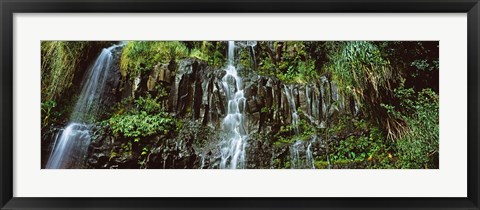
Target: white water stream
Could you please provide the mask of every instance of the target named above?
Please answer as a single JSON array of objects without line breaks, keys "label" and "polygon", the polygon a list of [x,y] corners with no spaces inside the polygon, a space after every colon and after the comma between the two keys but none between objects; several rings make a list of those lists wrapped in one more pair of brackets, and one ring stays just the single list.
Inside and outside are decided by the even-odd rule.
[{"label": "white water stream", "polygon": [[76,168],[80,168],[83,163],[83,158],[87,151],[90,140],[90,126],[86,124],[87,119],[96,115],[103,93],[105,92],[106,82],[110,72],[113,60],[112,50],[123,45],[114,45],[108,48],[104,48],[92,66],[88,70],[82,82],[83,86],[67,126],[58,133],[54,141],[53,148],[46,166],[49,169]]},{"label": "white water stream", "polygon": [[[312,145],[316,140],[316,136],[315,136],[307,142],[299,139],[294,142],[290,147],[290,156],[291,158],[290,165],[292,169],[299,168],[314,168],[314,160],[313,155],[311,149],[312,149]],[[284,85],[285,94],[290,108],[291,116],[291,125],[293,129],[295,137],[299,135],[299,116],[297,112],[293,90],[293,86]],[[305,155],[305,160],[302,160],[302,155]],[[308,90],[306,94],[308,95]]]},{"label": "white water stream", "polygon": [[227,97],[227,114],[222,123],[222,129],[225,131],[226,135],[222,140],[221,147],[221,159],[220,168],[229,168],[233,169],[240,168],[245,168],[245,161],[246,155],[245,153],[247,137],[247,133],[245,125],[245,117],[244,113],[246,104],[246,100],[244,96],[244,91],[242,85],[242,80],[237,71],[236,67],[234,66],[235,54],[235,41],[228,41],[228,51],[227,66],[225,70],[226,74],[222,79],[222,83]]}]

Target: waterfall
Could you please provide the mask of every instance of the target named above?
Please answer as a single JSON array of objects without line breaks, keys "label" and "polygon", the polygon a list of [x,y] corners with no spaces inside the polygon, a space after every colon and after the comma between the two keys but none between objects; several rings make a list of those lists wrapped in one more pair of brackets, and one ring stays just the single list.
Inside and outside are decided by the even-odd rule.
[{"label": "waterfall", "polygon": [[305,93],[307,104],[307,113],[310,120],[313,124],[319,124],[319,104],[320,102],[317,96],[319,94],[318,93],[315,88],[315,86],[309,87],[311,86],[307,84],[305,87]]},{"label": "waterfall", "polygon": [[[61,130],[54,143],[54,148],[51,154],[47,164],[46,168],[51,169],[65,168],[69,166],[81,165],[82,159],[90,142],[90,136],[89,129],[88,125],[80,123],[70,122],[65,128]],[[77,168],[76,166],[71,168]]]},{"label": "waterfall", "polygon": [[235,42],[233,41],[228,41],[227,64],[228,64],[227,66],[229,67],[234,65],[234,56],[235,46]]},{"label": "waterfall", "polygon": [[225,70],[226,74],[222,79],[222,83],[227,97],[227,114],[222,123],[222,128],[226,133],[221,144],[221,159],[220,168],[229,168],[233,169],[245,167],[245,152],[247,136],[247,132],[245,128],[245,116],[244,114],[246,102],[242,85],[242,81],[234,65],[234,52],[235,45],[234,41],[228,41],[228,49],[227,66]]},{"label": "waterfall", "polygon": [[312,144],[316,142],[318,136],[314,135],[308,144],[306,150],[306,166],[311,168],[314,169],[315,169],[313,153],[312,152]]},{"label": "waterfall", "polygon": [[97,114],[106,85],[114,59],[113,60],[112,50],[123,45],[114,45],[106,49],[104,48],[93,64],[86,73],[81,84],[83,85],[77,101],[68,123],[66,127],[61,130],[54,141],[53,148],[46,166],[49,169],[74,168],[81,168],[85,154],[90,143],[90,126],[86,123]]},{"label": "waterfall", "polygon": [[298,115],[297,110],[293,96],[293,90],[292,92],[293,87],[288,87],[285,85],[284,84],[285,94],[290,108],[292,121],[291,119],[292,126],[294,130],[295,135],[297,135],[299,133],[298,128]]},{"label": "waterfall", "polygon": [[[311,152],[312,145],[316,140],[315,136],[309,141],[306,147],[305,142],[298,138],[290,147],[290,155],[291,159],[290,163],[292,169],[299,168],[303,168],[307,167],[310,168],[314,168],[314,161],[312,151]],[[293,129],[295,137],[299,135],[299,116],[297,112],[293,91],[293,86],[288,87],[287,85],[284,85],[285,94],[287,99],[291,114],[291,125]],[[301,155],[305,154],[305,160],[302,160]],[[307,90],[307,96],[308,94],[308,87]]]},{"label": "waterfall", "polygon": [[257,45],[257,41],[247,41],[247,45],[249,49],[252,65],[254,70],[256,70],[257,66],[256,60],[254,47]]}]

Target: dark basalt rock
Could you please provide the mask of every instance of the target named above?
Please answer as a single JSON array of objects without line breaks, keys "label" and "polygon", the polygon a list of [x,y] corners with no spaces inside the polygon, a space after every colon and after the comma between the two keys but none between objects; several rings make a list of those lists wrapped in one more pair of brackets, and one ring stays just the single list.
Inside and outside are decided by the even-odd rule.
[{"label": "dark basalt rock", "polygon": [[168,101],[169,107],[169,111],[173,113],[178,118],[185,118],[200,122],[204,125],[208,125],[212,127],[220,127],[219,119],[225,114],[225,103],[226,99],[222,88],[221,79],[224,74],[223,70],[215,70],[209,67],[202,61],[194,59],[186,59],[179,62],[177,70],[176,69],[174,80],[171,85]]}]

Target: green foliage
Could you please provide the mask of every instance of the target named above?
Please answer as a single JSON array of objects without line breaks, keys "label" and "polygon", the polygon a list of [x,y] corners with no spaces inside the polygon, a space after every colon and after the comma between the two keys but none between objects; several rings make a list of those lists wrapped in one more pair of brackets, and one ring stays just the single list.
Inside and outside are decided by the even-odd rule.
[{"label": "green foliage", "polygon": [[148,96],[145,98],[141,97],[134,101],[134,108],[126,112],[120,112],[112,116],[108,121],[109,125],[111,126],[112,130],[115,135],[122,135],[128,138],[133,138],[135,142],[140,141],[140,138],[150,136],[156,134],[166,134],[172,130],[174,130],[175,123],[172,117],[170,116],[162,110],[162,106],[157,102],[156,98],[152,98]]},{"label": "green foliage", "polygon": [[61,93],[63,89],[70,87],[75,73],[75,69],[82,57],[82,54],[86,44],[86,42],[75,42],[53,41],[41,41],[42,61],[41,69],[42,71],[42,98],[46,101],[54,99]]},{"label": "green foliage", "polygon": [[[249,47],[246,47],[238,52],[237,50],[238,55],[236,55],[238,58],[238,63],[239,64],[241,69],[252,69],[252,71],[255,67],[253,65],[251,56],[249,50],[250,50]],[[237,69],[238,67],[238,65],[237,64]]]},{"label": "green foliage", "polygon": [[313,135],[317,133],[317,129],[309,122],[308,122],[304,119],[300,119],[299,122],[299,136],[301,140],[306,140],[310,139]]},{"label": "green foliage", "polygon": [[120,65],[122,75],[131,78],[137,77],[140,73],[152,70],[157,63],[169,63],[178,61],[180,59],[188,57],[194,58],[205,61],[211,66],[219,68],[224,65],[226,60],[224,54],[226,50],[224,42],[215,41],[191,42],[167,41],[130,41],[124,48],[122,53]]},{"label": "green foliage", "polygon": [[133,114],[117,115],[109,119],[110,126],[115,134],[121,133],[126,137],[134,137],[136,141],[139,141],[141,137],[149,136],[154,134],[161,133],[166,134],[169,130],[171,126],[172,119],[164,116],[158,115],[149,115],[144,111],[137,114]]},{"label": "green foliage", "polygon": [[[435,72],[438,72],[438,44],[427,42],[370,42],[366,41],[344,42],[312,42],[281,41],[277,42],[258,42],[254,52],[258,62],[254,67],[248,49],[236,50],[236,62],[240,68],[258,67],[256,73],[278,78],[284,83],[302,83],[317,82],[320,75],[324,76],[337,86],[344,98],[353,97],[361,110],[359,116],[337,116],[327,119],[326,128],[320,128],[301,118],[295,132],[292,124],[275,124],[273,117],[267,122],[272,124],[272,131],[252,138],[271,143],[275,149],[287,147],[299,140],[308,140],[314,135],[321,136],[327,143],[328,162],[326,153],[315,157],[316,168],[326,168],[333,165],[347,167],[360,163],[372,168],[438,168],[439,130],[438,96],[435,92]],[[218,135],[214,129],[189,119],[175,120],[164,108],[168,94],[163,83],[158,83],[155,87],[156,91],[139,98],[130,98],[119,103],[106,113],[108,120],[103,121],[121,141],[121,151],[112,151],[110,158],[126,155],[138,158],[138,166],[145,168],[149,155],[162,139],[190,139],[196,147],[215,147],[213,139]],[[121,75],[131,80],[155,68],[156,64],[174,64],[180,59],[189,57],[205,61],[211,67],[220,68],[226,64],[226,42],[218,41],[195,41],[189,42],[167,41],[131,41],[124,47],[120,62]],[[60,113],[58,107],[65,111],[67,102],[60,101],[64,90],[73,86],[74,77],[81,76],[80,67],[89,58],[95,58],[90,51],[94,47],[87,42],[42,42],[42,128],[52,124]],[[395,126],[403,126],[408,129],[393,138],[389,138],[390,122]],[[272,161],[275,166],[290,168],[290,162],[280,156]],[[264,116],[273,115],[273,108],[264,107],[259,111]],[[154,135],[169,136],[164,138],[153,138]],[[279,122],[284,122],[285,117],[280,115]],[[66,95],[70,101],[77,97]],[[432,86],[433,90],[424,88]]]},{"label": "green foliage", "polygon": [[[383,132],[376,126],[370,122],[364,119],[355,119],[347,116],[343,116],[330,127],[325,130],[326,134],[323,138],[330,139],[328,142],[329,148],[329,159],[332,165],[337,165],[337,167],[359,167],[382,168],[390,168],[394,167],[395,160],[394,156],[395,146],[392,141],[386,141]],[[330,138],[335,135],[338,139],[334,138]]]},{"label": "green foliage", "polygon": [[138,166],[143,169],[147,167],[148,158],[156,144],[155,139],[151,137],[156,135],[165,136],[169,136],[174,132],[176,132],[177,121],[171,116],[165,112],[162,104],[158,97],[152,97],[148,94],[144,97],[140,97],[136,99],[128,98],[117,104],[113,110],[115,114],[106,121],[115,136],[120,137],[120,141],[123,141],[122,150],[117,153],[123,156],[127,155],[130,158],[136,158]]},{"label": "green foliage", "polygon": [[190,50],[190,55],[188,56],[201,60],[208,61],[209,59],[209,58],[208,54],[207,54],[199,49],[195,49],[197,48]]},{"label": "green foliage", "polygon": [[262,107],[260,112],[263,113],[269,113],[271,109],[271,108],[266,107]]},{"label": "green foliage", "polygon": [[190,57],[195,57],[202,60],[207,62],[210,66],[218,68],[224,66],[226,62],[226,56],[223,54],[226,53],[227,48],[226,47],[226,43],[218,41],[204,41],[196,45],[196,48],[191,49]]},{"label": "green foliage", "polygon": [[338,146],[333,148],[334,154],[331,155],[331,161],[344,160],[350,160],[361,161],[377,159],[385,159],[388,155],[388,151],[391,150],[391,146],[386,144],[383,138],[381,131],[377,128],[373,127],[370,132],[367,136],[356,136],[352,135],[343,140],[340,141]]},{"label": "green foliage", "polygon": [[55,100],[59,100],[66,89],[72,87],[74,78],[79,71],[84,71],[88,68],[87,63],[98,55],[98,49],[99,49],[112,43],[108,42],[71,41],[41,41],[41,75],[42,101]]},{"label": "green foliage", "polygon": [[328,161],[320,160],[316,161],[314,163],[316,169],[327,169],[329,165]]},{"label": "green foliage", "polygon": [[132,156],[133,154],[132,155],[133,147],[132,142],[126,142],[121,145],[122,153],[123,155]]},{"label": "green foliage", "polygon": [[295,142],[296,138],[293,131],[294,129],[292,125],[283,125],[285,126],[281,126],[279,132],[275,134],[274,138],[278,140],[273,144],[278,145],[287,144],[291,144]]},{"label": "green foliage", "polygon": [[309,60],[307,61],[300,61],[295,64],[286,64],[288,65],[287,70],[282,73],[277,74],[276,76],[281,80],[290,83],[290,82],[297,83],[305,83],[311,79],[317,76],[317,71],[316,73],[313,61]]},{"label": "green foliage", "polygon": [[140,168],[143,169],[147,168],[147,166],[148,158],[151,153],[151,146],[149,145],[144,145],[142,149],[139,157],[138,158],[137,162]]},{"label": "green foliage", "polygon": [[275,64],[276,63],[273,63],[271,58],[267,57],[266,57],[261,60],[258,73],[262,75],[269,76],[275,76],[280,73]]},{"label": "green foliage", "polygon": [[352,96],[358,105],[362,113],[372,122],[386,131],[388,139],[393,141],[403,134],[406,129],[405,123],[402,119],[396,118],[392,115],[388,115],[385,110],[379,105],[383,102],[392,101],[393,87],[402,79],[401,69],[397,66],[392,65],[389,59],[386,58],[380,47],[375,42],[359,41],[335,42],[330,44],[329,61],[325,66],[325,71],[330,72],[342,95],[346,98]]},{"label": "green foliage", "polygon": [[383,55],[393,62],[391,63],[401,69],[402,69],[402,77],[406,79],[405,86],[406,87],[415,89],[415,91],[419,91],[425,88],[430,88],[437,92],[439,87],[438,79],[439,73],[439,41],[390,41],[386,42],[375,42],[381,49]]},{"label": "green foliage", "polygon": [[317,134],[317,128],[316,128],[310,123],[303,119],[299,119],[298,129],[298,133],[294,133],[294,126],[290,124],[281,126],[279,132],[274,135],[273,137],[274,141],[274,145],[278,146],[283,145],[290,145],[294,143],[298,140],[300,140],[305,141],[310,139],[313,135]]},{"label": "green foliage", "polygon": [[283,42],[275,42],[271,43],[267,42],[259,42],[259,46],[262,50],[259,56],[260,61],[258,70],[261,75],[274,76],[287,83],[305,83],[318,77],[317,67],[315,65],[315,60],[310,57],[310,54],[307,53],[305,43],[298,41],[287,41]]},{"label": "green foliage", "polygon": [[182,43],[177,41],[130,41],[124,48],[121,57],[120,67],[123,76],[129,75],[131,79],[137,76],[142,72],[152,70],[155,65],[159,63],[168,63],[188,56],[188,50],[186,46]]},{"label": "green foliage", "polygon": [[402,86],[395,90],[395,96],[401,100],[400,107],[396,107],[389,105],[381,104],[388,112],[388,113],[400,118],[404,119],[407,123],[409,131],[399,139],[397,141],[398,159],[399,157],[398,165],[402,168],[438,168],[439,142],[439,106],[438,95],[430,89],[424,89],[417,93],[411,88],[405,88]]},{"label": "green foliage", "polygon": [[[49,100],[45,102],[43,102],[41,103],[41,107],[42,123],[42,128],[49,126],[49,123],[53,120],[55,120],[56,117],[58,117],[58,113],[54,113],[52,112],[53,110],[57,105],[57,103],[53,100]],[[53,119],[51,118],[55,118]]]},{"label": "green foliage", "polygon": [[380,93],[381,89],[389,89],[391,80],[395,78],[389,61],[383,58],[380,50],[373,43],[365,41],[349,41],[347,42],[332,43],[338,45],[336,51],[331,53],[329,58],[330,60],[329,64],[325,67],[327,71],[332,73],[332,78],[336,83],[341,91],[346,95],[353,94],[356,100],[363,103],[359,105],[377,103],[381,97]]},{"label": "green foliage", "polygon": [[155,114],[163,112],[163,107],[161,103],[159,102],[157,98],[153,98],[149,95],[145,96],[147,97],[139,97],[139,98],[135,100],[135,107],[138,111],[139,110],[146,112],[148,114]]}]

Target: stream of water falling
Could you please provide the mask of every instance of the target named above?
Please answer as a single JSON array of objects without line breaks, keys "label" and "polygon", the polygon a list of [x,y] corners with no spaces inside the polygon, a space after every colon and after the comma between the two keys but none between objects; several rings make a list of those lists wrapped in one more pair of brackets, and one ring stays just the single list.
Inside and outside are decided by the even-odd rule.
[{"label": "stream of water falling", "polygon": [[220,168],[229,168],[233,169],[245,167],[245,153],[247,136],[247,132],[245,128],[245,117],[244,113],[246,100],[244,94],[241,77],[239,76],[236,68],[234,65],[235,41],[228,41],[228,47],[227,66],[225,70],[226,74],[222,79],[222,83],[227,97],[227,114],[222,123],[222,128],[226,134],[222,141]]},{"label": "stream of water falling", "polygon": [[[316,140],[315,136],[309,141],[307,146],[305,146],[305,142],[299,139],[294,142],[290,147],[291,160],[290,163],[292,169],[299,168],[303,168],[307,167],[310,168],[314,168],[314,162],[313,155],[311,149],[312,149],[312,145]],[[296,136],[299,134],[299,118],[295,102],[293,91],[293,86],[290,87],[286,85],[284,85],[285,94],[290,108],[291,114],[291,119],[292,127]],[[303,154],[304,151],[306,160],[304,162],[301,158],[301,153]]]},{"label": "stream of water falling", "polygon": [[123,45],[114,45],[108,48],[104,48],[93,64],[88,70],[82,82],[83,86],[68,123],[66,127],[61,130],[54,140],[53,148],[46,166],[47,169],[76,168],[80,168],[83,163],[83,158],[90,143],[90,126],[86,124],[88,118],[96,115],[103,93],[105,92],[106,82],[109,76],[114,59],[113,60],[112,50]]}]

